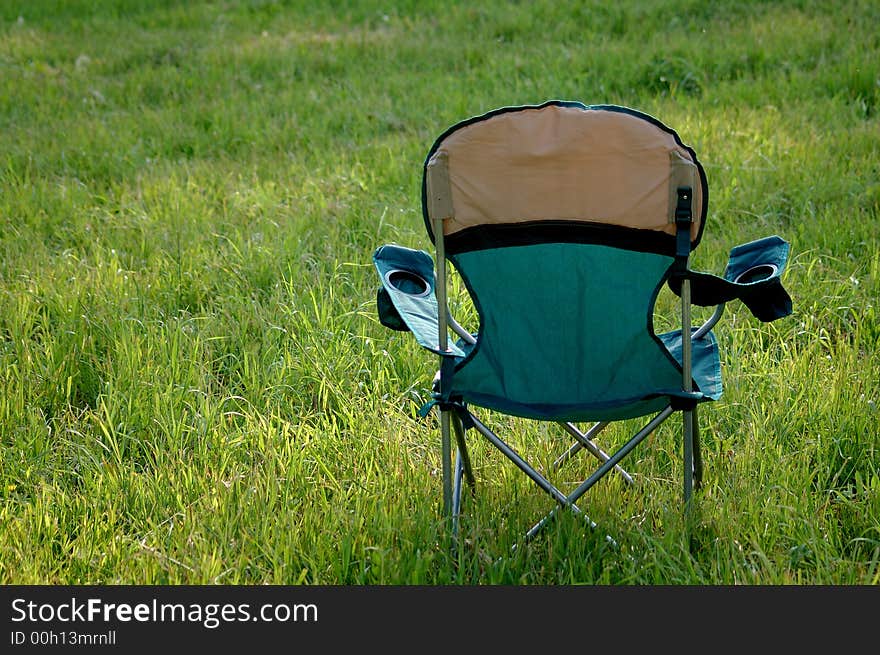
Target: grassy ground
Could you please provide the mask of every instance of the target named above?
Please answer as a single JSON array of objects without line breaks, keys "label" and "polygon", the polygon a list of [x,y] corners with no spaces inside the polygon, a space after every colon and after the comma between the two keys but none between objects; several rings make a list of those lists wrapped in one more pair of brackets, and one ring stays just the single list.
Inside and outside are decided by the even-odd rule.
[{"label": "grassy ground", "polygon": [[[0,583],[762,584],[877,584],[880,580],[880,253],[880,32],[880,7],[875,2],[642,0],[619,2],[349,2],[39,0],[0,3]],[[709,175],[711,218],[693,266],[720,274],[730,246],[776,232],[793,243],[785,282],[795,302],[792,317],[761,325],[736,301],[717,330],[726,385],[724,398],[702,412],[706,486],[696,499],[693,525],[685,526],[680,509],[679,425],[666,425],[631,456],[636,490],[609,478],[584,505],[603,530],[594,534],[567,515],[528,547],[502,557],[547,506],[547,499],[489,447],[473,442],[480,493],[465,503],[465,547],[452,559],[439,517],[439,439],[435,418],[418,419],[436,362],[409,337],[383,329],[375,318],[373,248],[391,241],[426,249],[419,199],[421,163],[434,138],[454,122],[499,106],[536,103],[553,98],[634,106],[673,126],[696,150]],[[493,424],[522,433],[513,444],[544,464],[569,445],[552,431],[497,416]],[[607,449],[625,437],[625,427],[601,435]],[[585,458],[563,471],[574,480],[589,469]],[[619,550],[604,545],[604,530],[615,536]]]}]

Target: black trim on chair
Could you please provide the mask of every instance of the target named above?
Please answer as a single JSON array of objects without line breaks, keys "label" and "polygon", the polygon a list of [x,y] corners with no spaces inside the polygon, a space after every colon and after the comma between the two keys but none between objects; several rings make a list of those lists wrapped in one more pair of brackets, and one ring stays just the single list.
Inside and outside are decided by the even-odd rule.
[{"label": "black trim on chair", "polygon": [[545,220],[514,223],[480,225],[464,229],[445,237],[446,253],[452,255],[467,252],[505,247],[525,246],[552,243],[572,243],[600,245],[673,257],[676,252],[676,241],[675,236],[659,231],[623,227],[601,223],[566,220]]}]

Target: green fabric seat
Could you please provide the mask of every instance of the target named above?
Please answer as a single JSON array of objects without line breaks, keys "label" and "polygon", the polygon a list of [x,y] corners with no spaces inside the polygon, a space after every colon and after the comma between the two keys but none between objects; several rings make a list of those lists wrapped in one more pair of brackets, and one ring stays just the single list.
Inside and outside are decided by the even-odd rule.
[{"label": "green fabric seat", "polygon": [[[651,318],[654,302],[673,258],[593,244],[547,243],[462,253],[451,258],[467,284],[480,315],[480,338],[470,354],[456,366],[451,392],[474,404],[529,418],[563,421],[613,420],[645,415],[668,404],[670,397],[694,397],[682,390],[680,364],[652,329]],[[698,343],[696,361],[700,363],[697,390],[710,390],[701,400],[720,397],[720,368],[716,343],[710,333]]]},{"label": "green fabric seat", "polygon": [[[711,332],[694,342],[694,394],[681,390],[681,331],[655,335],[650,322],[660,284],[673,258],[597,245],[556,243],[483,250],[456,256],[451,259],[462,273],[482,316],[477,346],[458,341],[449,348],[456,361],[453,385],[448,395],[479,406],[529,418],[562,421],[615,420],[640,416],[663,408],[671,397],[717,401],[723,391],[717,342]],[[376,251],[373,259],[392,304],[400,317],[422,346],[437,353],[437,298],[423,290],[434,290],[433,263],[428,253],[386,244]],[[407,270],[425,282],[408,289],[395,287],[393,273]],[[560,268],[572,277],[567,283],[558,281]],[[613,316],[594,308],[615,307]],[[505,282],[513,278],[524,282],[516,287]],[[412,284],[412,278],[399,277],[400,282]],[[616,371],[610,378],[605,371]],[[609,297],[596,296],[604,291]]]}]

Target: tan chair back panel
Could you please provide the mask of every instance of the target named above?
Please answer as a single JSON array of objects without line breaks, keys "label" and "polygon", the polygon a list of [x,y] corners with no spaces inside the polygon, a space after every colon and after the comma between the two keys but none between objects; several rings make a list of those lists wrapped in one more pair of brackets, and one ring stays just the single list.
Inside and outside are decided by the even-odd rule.
[{"label": "tan chair back panel", "polygon": [[473,226],[547,220],[586,221],[674,234],[675,188],[688,185],[694,190],[692,241],[699,235],[703,200],[699,174],[691,153],[677,142],[675,136],[644,118],[622,111],[552,105],[503,112],[456,129],[440,142],[429,163],[428,187],[434,201],[429,204],[430,213],[450,203],[436,201],[451,195],[451,217],[444,216],[444,234],[449,235]]}]

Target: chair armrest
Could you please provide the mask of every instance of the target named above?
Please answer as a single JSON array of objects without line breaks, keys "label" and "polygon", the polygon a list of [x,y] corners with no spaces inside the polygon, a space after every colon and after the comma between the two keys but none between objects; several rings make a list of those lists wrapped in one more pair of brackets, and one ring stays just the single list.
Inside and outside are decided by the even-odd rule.
[{"label": "chair armrest", "polygon": [[440,350],[439,342],[438,305],[435,293],[435,282],[433,260],[428,253],[391,244],[379,247],[373,254],[373,261],[382,284],[377,293],[377,309],[381,323],[390,329],[412,332],[419,345],[441,356],[464,357],[465,353],[457,345],[450,343],[447,350]]},{"label": "chair armrest", "polygon": [[723,277],[689,270],[673,275],[668,282],[671,290],[677,295],[681,295],[681,283],[685,277],[691,281],[691,300],[693,304],[703,306],[719,305],[738,298],[744,303],[755,317],[764,322],[769,322],[789,315],[792,311],[792,301],[781,281],[781,275],[786,266],[790,250],[789,244],[776,235],[739,245],[732,249]]}]

